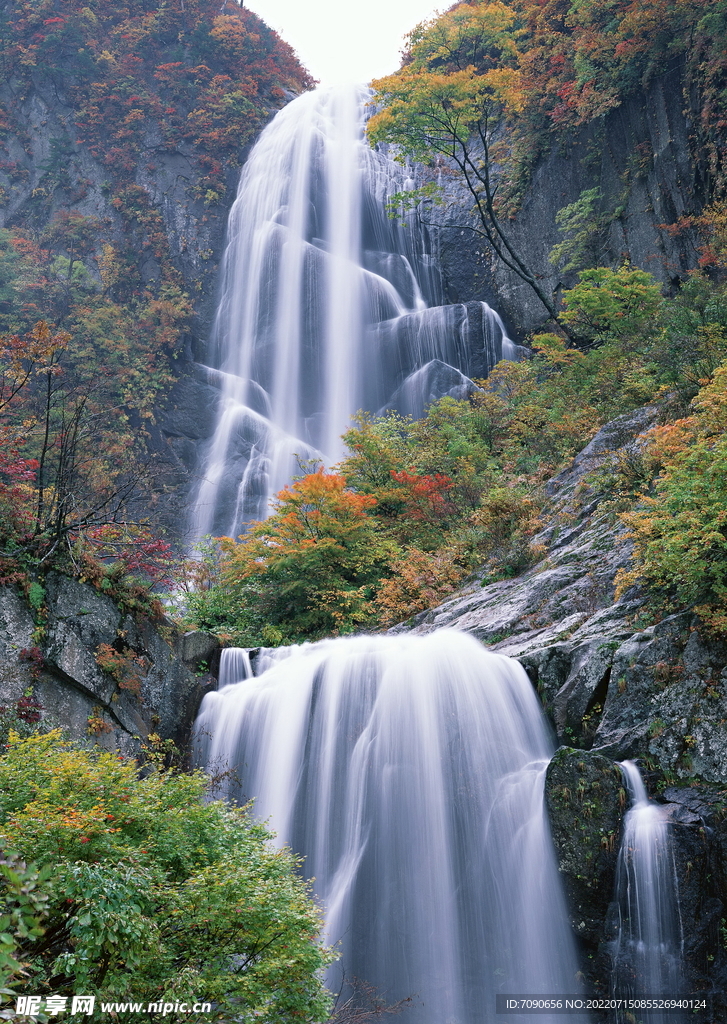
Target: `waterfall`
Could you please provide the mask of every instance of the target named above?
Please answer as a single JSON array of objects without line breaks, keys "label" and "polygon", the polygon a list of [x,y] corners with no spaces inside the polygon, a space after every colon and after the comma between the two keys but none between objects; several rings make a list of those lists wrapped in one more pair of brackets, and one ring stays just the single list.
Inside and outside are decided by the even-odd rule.
[{"label": "waterfall", "polygon": [[[372,984],[387,1002],[412,997],[404,1016],[409,1024],[495,1024],[496,993],[559,994],[577,992],[577,965],[543,804],[544,773],[552,752],[538,701],[523,669],[511,659],[486,651],[475,638],[451,630],[425,636],[359,637],[328,640],[278,651],[265,671],[242,686],[231,686],[205,696],[195,730],[201,760],[227,775],[225,796],[245,802],[253,797],[255,815],[270,821],[279,841],[305,857],[304,868],[325,911],[327,942],[339,944],[342,959],[328,985],[337,991],[343,978]],[[562,1018],[540,1013],[537,1020],[553,1024]]]},{"label": "waterfall", "polygon": [[[662,808],[649,800],[637,766],[632,761],[623,761],[622,767],[632,802],[624,821],[624,829],[617,867],[616,898],[618,917],[618,932],[613,947],[612,989],[617,996],[678,996],[683,993],[681,922],[679,918],[678,885],[668,826]],[[677,1024],[683,1018],[678,1012],[649,1012],[649,1024]]]},{"label": "waterfall", "polygon": [[249,652],[246,648],[231,647],[221,650],[218,683],[218,688],[222,689],[226,686],[231,685],[249,678],[253,675]]},{"label": "waterfall", "polygon": [[508,339],[500,317],[483,302],[443,305],[442,286],[426,230],[411,212],[403,225],[387,216],[387,198],[414,185],[411,173],[384,150],[372,150],[363,138],[368,90],[344,86],[307,92],[284,107],[262,133],[245,166],[229,220],[219,302],[206,367],[199,370],[222,389],[215,435],[201,456],[202,476],[196,500],[194,533],[236,536],[248,521],[266,517],[270,497],[291,480],[299,461],[318,460],[330,465],[343,454],[340,437],[359,408],[374,413],[392,409],[419,417],[429,403],[446,394],[464,398],[475,389],[471,377],[483,377],[500,358],[517,358],[518,348]]}]

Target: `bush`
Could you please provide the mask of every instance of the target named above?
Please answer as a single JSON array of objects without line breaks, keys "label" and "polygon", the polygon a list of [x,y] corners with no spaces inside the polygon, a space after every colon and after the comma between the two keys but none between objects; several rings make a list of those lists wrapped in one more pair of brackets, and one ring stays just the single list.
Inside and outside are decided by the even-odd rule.
[{"label": "bush", "polygon": [[371,600],[382,577],[388,574],[388,563],[395,549],[380,533],[368,512],[376,503],[375,497],[351,491],[343,475],[318,470],[301,478],[277,495],[276,510],[267,520],[252,525],[249,534],[239,541],[223,540],[222,585],[240,609],[240,623],[263,642],[265,626],[278,630],[281,640],[296,641],[351,631],[371,616]]},{"label": "bush", "polygon": [[646,496],[636,508],[621,515],[634,540],[636,568],[618,575],[618,594],[637,581],[645,583],[649,589],[673,606],[684,607],[696,605],[696,610],[714,632],[727,636],[727,435],[727,364],[723,364],[695,398],[692,417],[652,431],[648,458],[661,469],[652,494]]},{"label": "bush", "polygon": [[42,886],[48,906],[43,935],[21,938],[16,955],[28,973],[22,988],[34,994],[83,992],[117,1000],[153,1001],[204,1000],[214,1004],[213,1020],[247,1019],[275,1024],[326,1019],[330,1000],[319,975],[332,956],[316,941],[321,921],[304,882],[295,874],[296,861],[287,851],[272,849],[270,833],[241,810],[203,800],[208,780],[202,773],[180,774],[155,769],[141,779],[135,763],[116,754],[84,749],[62,742],[58,733],[22,739],[13,737],[7,754],[0,758],[0,842],[52,869]]}]

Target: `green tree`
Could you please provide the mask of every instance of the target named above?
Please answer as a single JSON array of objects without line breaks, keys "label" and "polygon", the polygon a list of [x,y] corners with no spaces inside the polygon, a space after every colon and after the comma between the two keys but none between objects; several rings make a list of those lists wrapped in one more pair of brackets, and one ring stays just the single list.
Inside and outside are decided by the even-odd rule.
[{"label": "green tree", "polygon": [[328,1016],[331,1002],[320,975],[332,956],[317,940],[321,920],[289,852],[272,848],[270,833],[242,810],[203,800],[209,780],[203,773],[181,774],[151,768],[141,779],[136,762],[113,753],[83,749],[63,742],[57,732],[24,739],[12,738],[7,753],[0,758],[0,843],[11,841],[21,857],[33,856],[53,872],[42,876],[39,887],[47,908],[43,934],[19,935],[16,957],[23,960],[27,974],[19,991],[62,994],[84,991],[115,1001],[166,1002],[205,1000],[213,1003],[213,1014],[189,1020],[316,1024]]},{"label": "green tree", "polygon": [[554,246],[549,256],[549,261],[556,266],[560,266],[563,273],[574,270],[579,270],[593,262],[597,262],[598,254],[593,261],[593,256],[597,240],[605,219],[597,210],[604,196],[599,186],[592,189],[582,191],[577,201],[560,209],[556,215],[556,223],[560,231],[566,236],[563,241]]},{"label": "green tree", "polygon": [[592,347],[612,339],[631,349],[638,349],[653,331],[655,319],[661,311],[664,303],[659,287],[651,274],[626,263],[616,271],[602,267],[582,271],[579,276],[579,283],[564,294],[565,311],[560,317],[578,336],[581,347]]},{"label": "green tree", "polygon": [[27,948],[44,934],[42,923],[47,911],[48,897],[43,888],[52,871],[47,867],[39,871],[35,864],[27,864],[16,854],[0,846],[0,1005],[5,998],[14,996],[13,989],[7,986],[18,984],[24,972],[23,965],[16,958],[21,947]]},{"label": "green tree", "polygon": [[558,320],[556,304],[540,283],[538,275],[519,254],[503,224],[501,201],[495,197],[503,181],[503,166],[509,154],[498,141],[498,131],[524,107],[525,99],[519,65],[521,31],[514,8],[496,0],[487,3],[459,4],[436,19],[420,24],[410,35],[405,64],[397,73],[374,81],[375,101],[381,108],[370,120],[367,129],[370,141],[397,143],[406,153],[423,162],[443,155],[456,169],[473,199],[480,230],[502,262],[534,291],[552,319]]}]

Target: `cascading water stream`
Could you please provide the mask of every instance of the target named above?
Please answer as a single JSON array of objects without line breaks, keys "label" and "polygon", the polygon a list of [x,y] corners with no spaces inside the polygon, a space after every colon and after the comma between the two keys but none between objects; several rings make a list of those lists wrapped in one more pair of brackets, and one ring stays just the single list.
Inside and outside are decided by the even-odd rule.
[{"label": "cascading water stream", "polygon": [[[279,839],[305,857],[304,867],[325,910],[327,941],[339,943],[344,977],[373,985],[388,1002],[412,996],[404,1017],[411,1024],[495,1024],[495,993],[550,994],[577,992],[577,965],[543,804],[544,773],[552,751],[536,696],[523,669],[514,661],[486,651],[474,638],[446,630],[429,636],[361,637],[330,640],[277,652],[262,675],[206,696],[195,728],[200,760],[228,774],[225,795],[243,802],[254,797],[255,814],[270,821]],[[559,1018],[538,1014],[538,1021],[555,1023]],[[329,979],[336,990],[341,976]]]},{"label": "cascading water stream", "polygon": [[250,678],[253,674],[249,651],[243,648],[231,647],[221,650],[218,681],[218,688],[220,689],[244,680]]},{"label": "cascading water stream", "polygon": [[387,216],[387,198],[413,185],[407,171],[383,151],[372,150],[363,139],[368,90],[338,86],[303,94],[280,111],[259,138],[244,168],[230,218],[218,309],[210,349],[210,367],[201,372],[223,391],[216,431],[202,458],[202,478],[195,505],[195,534],[237,535],[248,521],[266,516],[269,500],[297,471],[296,457],[333,463],[342,453],[340,437],[357,409],[374,413],[390,408],[419,417],[429,403],[447,393],[462,398],[474,389],[470,377],[483,377],[500,358],[517,358],[518,348],[507,337],[500,317],[483,302],[442,306],[442,287],[425,231],[411,213],[405,227]]},{"label": "cascading water stream", "polygon": [[[637,766],[632,761],[623,761],[622,768],[632,802],[624,821],[624,828],[617,868],[616,901],[618,916],[618,933],[613,945],[612,991],[618,996],[677,997],[684,992],[682,965],[683,940],[679,912],[678,883],[667,821],[662,808],[649,800]],[[649,1024],[679,1024],[683,1017],[676,1011],[658,1012],[648,1014]],[[618,1021],[627,1021],[626,1016],[619,1016]]]}]

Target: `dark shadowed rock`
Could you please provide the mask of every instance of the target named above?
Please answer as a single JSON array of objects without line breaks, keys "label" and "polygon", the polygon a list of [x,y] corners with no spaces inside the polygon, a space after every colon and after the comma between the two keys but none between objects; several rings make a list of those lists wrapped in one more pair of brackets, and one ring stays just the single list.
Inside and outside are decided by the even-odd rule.
[{"label": "dark shadowed rock", "polygon": [[622,773],[612,761],[596,753],[562,748],[556,752],[548,767],[545,788],[545,799],[560,871],[565,888],[573,929],[585,951],[585,958],[592,971],[589,982],[600,990],[607,990],[610,959],[604,940],[604,923],[613,897],[622,819],[627,803]]}]

